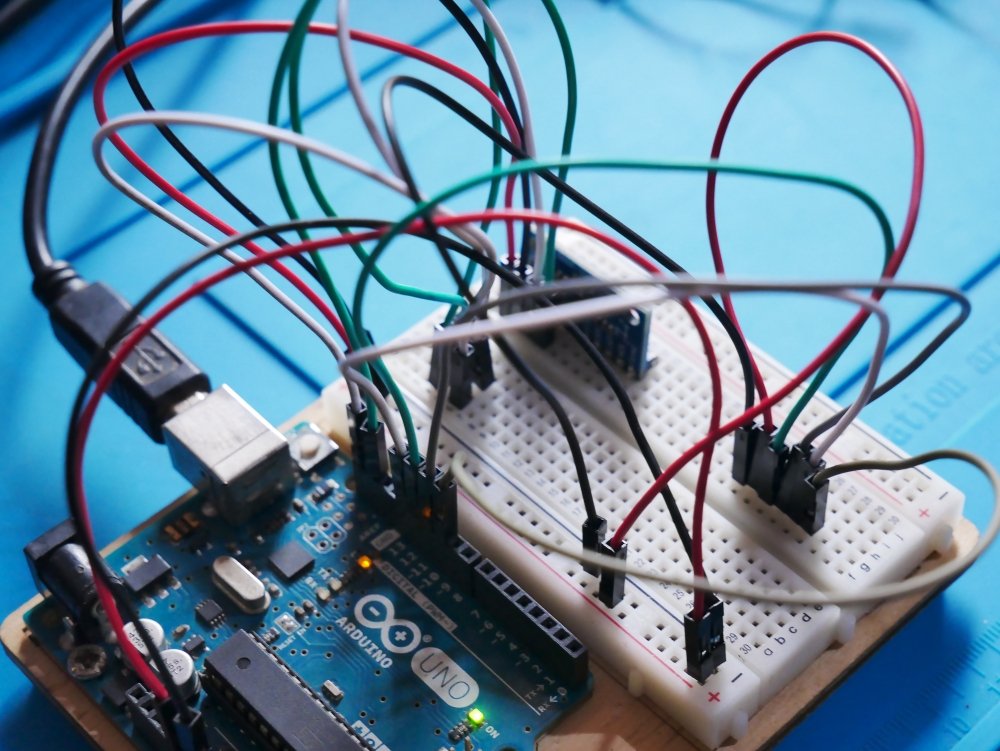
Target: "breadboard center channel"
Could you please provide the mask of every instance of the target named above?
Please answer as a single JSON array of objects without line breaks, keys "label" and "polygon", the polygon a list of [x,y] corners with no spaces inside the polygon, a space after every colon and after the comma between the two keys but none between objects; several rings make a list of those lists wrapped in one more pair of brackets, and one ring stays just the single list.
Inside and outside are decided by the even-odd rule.
[{"label": "breadboard center channel", "polygon": [[[633,694],[648,697],[684,733],[711,748],[744,734],[750,717],[831,645],[848,641],[863,607],[795,606],[725,600],[727,662],[702,686],[684,672],[683,616],[692,608],[692,594],[681,588],[629,577],[623,602],[609,610],[598,599],[598,581],[573,560],[531,545],[495,522],[469,500],[459,507],[462,534],[513,576],[562,622],[572,629]],[[812,537],[731,478],[732,438],[717,445],[703,519],[705,568],[710,581],[799,590],[855,590],[904,578],[933,552],[947,548],[965,500],[959,491],[925,469],[843,475],[831,480],[825,527]],[[583,513],[574,469],[562,431],[548,407],[494,347],[495,383],[463,409],[447,408],[438,463],[445,464],[459,450],[466,452],[466,469],[480,484],[488,501],[520,526],[529,526],[570,551],[578,550]],[[519,353],[560,395],[582,443],[597,508],[612,530],[653,479],[633,442],[617,402],[606,383],[575,345],[560,338],[544,350],[524,339],[515,340]],[[662,468],[706,432],[710,405],[709,381],[699,340],[679,305],[661,305],[655,310],[649,349],[656,362],[639,382],[623,379]],[[629,532],[629,564],[687,577],[692,570],[663,502],[657,500]],[[431,351],[422,348],[391,356],[388,364],[410,404],[423,446],[436,392],[428,378]],[[619,279],[643,275],[610,250],[577,232],[559,230],[559,250],[602,278]],[[830,464],[867,458],[898,458],[905,454],[869,428],[856,422],[827,453]],[[743,385],[738,359],[723,331],[706,318],[723,372],[725,420],[742,412]],[[670,485],[684,517],[690,520],[699,459],[690,463]],[[834,402],[817,396],[799,421],[804,432],[836,411]],[[773,388],[788,380],[791,372],[754,349],[766,382]],[[343,422],[343,383],[327,390],[328,415]],[[427,333],[442,316],[437,313],[404,334],[402,340]],[[794,392],[774,410],[778,421],[799,396]]]}]

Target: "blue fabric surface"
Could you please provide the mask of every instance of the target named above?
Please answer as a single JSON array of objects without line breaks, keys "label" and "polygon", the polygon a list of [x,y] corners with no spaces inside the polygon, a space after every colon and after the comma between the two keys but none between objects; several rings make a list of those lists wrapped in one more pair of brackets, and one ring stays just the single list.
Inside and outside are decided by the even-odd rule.
[{"label": "blue fabric surface", "polygon": [[[624,2],[565,0],[561,4],[576,52],[581,85],[577,155],[693,159],[707,157],[717,117],[743,72],[768,49],[793,34],[825,27],[861,34],[880,46],[908,77],[922,107],[928,139],[926,199],[903,277],[965,285],[976,305],[971,322],[919,376],[864,412],[866,420],[910,452],[954,444],[1000,459],[994,426],[1000,417],[996,202],[1000,192],[1000,158],[995,125],[1000,114],[1000,14],[995,1],[655,0]],[[19,548],[64,515],[61,466],[66,416],[80,373],[51,337],[21,256],[20,201],[34,130],[17,108],[40,97],[102,23],[107,3],[55,0],[50,11],[1,45],[0,237],[12,261],[0,279],[2,335],[0,419],[5,518],[0,526],[0,611],[9,612],[33,593]],[[928,606],[794,730],[782,749],[987,749],[996,748],[1000,606],[989,578],[1000,562],[995,550]],[[884,203],[898,232],[906,206],[911,147],[903,109],[892,87],[872,64],[851,51],[827,46],[795,53],[759,79],[735,119],[723,156],[733,161],[829,172],[862,185]],[[719,205],[723,246],[731,274],[826,277],[872,274],[881,260],[872,221],[850,201],[809,189],[722,178]],[[269,418],[279,422],[304,405],[336,372],[324,350],[246,282],[237,281],[180,313],[164,327],[218,381],[230,382]],[[102,181],[88,154],[93,112],[86,102],[74,116],[58,164],[50,214],[56,252],[75,257],[83,274],[107,281],[132,298],[195,247],[187,239],[143,216]],[[200,41],[141,62],[139,71],[157,105],[262,117],[281,38],[271,35],[228,41]],[[99,414],[87,466],[98,538],[107,541],[148,516],[183,489],[160,448],[149,445],[113,407]],[[695,272],[711,269],[703,221],[703,180],[692,177],[579,172],[572,179]],[[489,167],[490,147],[468,128],[414,93],[399,95],[398,120],[420,184],[428,193]],[[542,154],[557,154],[562,127],[564,79],[555,38],[539,2],[504,0],[496,5],[525,71]],[[736,303],[749,336],[792,367],[805,362],[847,317],[843,308],[776,298],[767,304]],[[354,26],[414,42],[481,73],[482,61],[438,4],[377,1],[352,6]],[[376,161],[345,91],[333,40],[308,44],[304,101],[313,104],[308,131]],[[83,744],[11,664],[0,660],[0,745],[10,749],[83,748]],[[186,130],[182,134],[260,214],[278,220],[282,215],[262,148],[246,138]],[[887,367],[898,367],[943,319],[934,300],[915,296],[890,300],[898,346]],[[376,200],[391,214],[405,204],[336,167],[320,164],[320,175],[339,212],[369,214]],[[373,291],[367,320],[377,338],[396,334],[430,309],[426,303],[393,300]],[[386,260],[387,274],[416,283],[445,283],[440,263],[422,246],[401,244]],[[427,71],[385,52],[356,48],[373,103],[387,73]],[[937,469],[967,492],[967,515],[981,524],[989,507],[986,487],[973,473],[944,464]],[[165,173],[183,183],[191,173],[151,132],[134,131],[129,138]],[[847,399],[866,356],[864,336],[836,371],[828,389]],[[223,15],[287,18],[290,6],[278,0],[235,3]],[[135,109],[120,80],[110,91],[112,113]],[[193,184],[192,195],[236,220],[204,186]],[[350,278],[358,264],[345,254],[331,257],[334,271]],[[448,81],[446,88],[483,115],[484,106]],[[186,0],[168,6],[180,15],[198,4]],[[144,30],[170,19],[160,11]],[[318,213],[314,203],[303,200],[303,214]],[[475,207],[479,194],[456,202]]]}]

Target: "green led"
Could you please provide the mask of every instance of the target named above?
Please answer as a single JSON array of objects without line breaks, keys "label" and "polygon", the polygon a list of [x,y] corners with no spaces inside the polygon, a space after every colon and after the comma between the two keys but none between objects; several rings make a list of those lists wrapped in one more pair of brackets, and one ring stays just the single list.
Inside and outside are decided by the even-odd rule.
[{"label": "green led", "polygon": [[473,708],[468,713],[467,718],[469,723],[476,728],[480,727],[485,721],[485,717],[482,711],[477,708]]}]

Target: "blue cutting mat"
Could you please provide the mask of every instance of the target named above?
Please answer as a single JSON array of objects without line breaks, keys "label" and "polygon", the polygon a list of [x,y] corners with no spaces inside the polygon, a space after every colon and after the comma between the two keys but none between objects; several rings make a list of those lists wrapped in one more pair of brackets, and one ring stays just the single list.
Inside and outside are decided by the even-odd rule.
[{"label": "blue cutting mat", "polygon": [[[1000,460],[993,426],[999,417],[1000,313],[996,268],[1000,254],[995,214],[1000,188],[1000,154],[995,133],[1000,107],[1000,9],[994,1],[705,0],[628,2],[562,1],[577,58],[581,91],[577,155],[697,159],[707,156],[716,120],[739,77],[764,51],[793,34],[826,27],[861,34],[880,46],[904,70],[920,102],[928,135],[927,184],[918,231],[902,276],[965,285],[977,306],[971,321],[930,366],[864,415],[869,422],[909,451],[954,444]],[[0,401],[6,517],[0,531],[4,583],[0,604],[7,613],[33,593],[19,547],[62,516],[61,461],[66,415],[80,372],[55,343],[30,292],[19,232],[21,195],[40,94],[63,75],[83,43],[105,22],[108,4],[94,0],[53,0],[43,16],[0,44],[0,233],[13,262],[0,280],[5,400]],[[988,576],[1000,563],[995,550],[934,601],[795,730],[782,748],[992,749],[1000,742],[1000,604]],[[830,46],[798,52],[763,75],[736,116],[725,159],[830,172],[862,185],[883,202],[897,230],[906,207],[910,146],[902,105],[876,67],[852,52]],[[735,275],[828,276],[873,273],[880,259],[873,222],[850,201],[813,190],[722,179],[719,222],[729,270]],[[336,372],[327,355],[280,310],[240,280],[181,313],[164,328],[218,380],[229,382],[274,421],[283,420],[312,398]],[[75,257],[83,273],[135,296],[195,246],[141,214],[102,182],[88,155],[93,117],[88,103],[74,117],[59,161],[52,203],[52,236],[57,252]],[[203,41],[161,54],[139,66],[152,99],[161,106],[212,110],[262,118],[280,39],[256,36],[236,41]],[[106,541],[150,515],[183,488],[160,450],[148,444],[116,410],[105,409],[97,420],[87,474],[98,535]],[[710,269],[703,225],[703,181],[693,177],[579,172],[574,181],[694,271]],[[398,118],[420,185],[429,192],[489,166],[490,147],[442,110],[408,92],[399,96]],[[564,106],[563,74],[555,40],[539,2],[504,0],[496,5],[525,71],[542,155],[557,153]],[[483,63],[437,3],[372,0],[351,8],[354,26],[410,41],[479,72]],[[308,45],[304,101],[314,104],[308,130],[374,162],[376,158],[345,93],[333,41],[319,40]],[[801,364],[844,319],[845,310],[817,305],[808,317],[795,300],[740,307],[749,335],[789,365]],[[78,739],[9,663],[0,660],[0,739],[11,749],[83,747]],[[241,137],[185,131],[190,144],[265,218],[282,217],[262,150]],[[933,300],[914,296],[890,301],[899,350],[887,367],[893,368],[941,322]],[[320,175],[339,212],[369,214],[375,200],[390,214],[404,203],[336,168],[321,165]],[[288,17],[290,3],[273,0],[203,4],[178,0],[149,20],[145,31],[178,16]],[[445,281],[440,265],[424,247],[400,245],[387,261],[387,274],[419,284]],[[377,337],[393,336],[429,309],[426,304],[371,296],[368,323]],[[427,72],[385,52],[356,48],[374,103],[386,74]],[[939,471],[967,491],[967,515],[982,524],[990,503],[981,479],[944,464]],[[129,135],[153,163],[180,182],[190,173],[151,133]],[[847,397],[866,352],[861,345],[845,357],[830,390]],[[135,109],[120,80],[110,93],[113,113]],[[333,257],[334,268],[350,278],[357,265],[347,257]],[[192,194],[233,218],[202,186]],[[483,114],[484,107],[448,81],[448,89]],[[479,195],[455,203],[475,207]],[[304,199],[303,214],[318,212]]]}]

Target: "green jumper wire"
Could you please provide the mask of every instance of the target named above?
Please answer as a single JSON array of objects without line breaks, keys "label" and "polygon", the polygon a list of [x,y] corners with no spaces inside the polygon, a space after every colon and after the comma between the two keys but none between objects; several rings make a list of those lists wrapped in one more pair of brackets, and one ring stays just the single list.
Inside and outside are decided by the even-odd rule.
[{"label": "green jumper wire", "polygon": [[[886,258],[890,257],[894,249],[894,239],[889,221],[881,205],[869,194],[859,187],[841,179],[812,173],[710,162],[685,162],[630,160],[587,160],[563,158],[555,160],[537,162],[528,160],[516,162],[458,183],[417,206],[381,237],[364,263],[356,284],[352,313],[360,332],[365,331],[361,325],[364,293],[376,262],[392,241],[402,230],[425,212],[465,191],[498,178],[539,170],[566,168],[623,169],[686,172],[711,172],[778,179],[820,185],[841,190],[857,198],[872,211],[882,233]],[[807,401],[815,389],[802,397]]]},{"label": "green jumper wire", "polygon": [[[554,0],[542,0],[557,35],[565,69],[567,93],[567,107],[560,153],[562,157],[568,157],[571,153],[578,108],[578,88],[575,61],[568,33]],[[542,271],[544,280],[552,280],[555,275],[555,232],[550,230],[547,239],[546,264]],[[499,195],[500,177],[490,180],[490,189],[487,208],[494,208]],[[495,39],[488,25],[484,24],[484,36],[492,55],[496,59]],[[559,214],[564,196],[560,191],[556,191],[553,199],[551,213]],[[493,167],[497,168],[501,164],[502,150],[499,144],[494,143],[493,156]],[[470,260],[465,273],[466,284],[471,283],[475,272],[475,262]],[[500,119],[498,114],[491,109],[492,128],[500,133]],[[570,166],[560,166],[557,173],[558,177],[565,182]],[[454,306],[449,310],[445,320],[446,325],[451,323],[458,309]],[[499,92],[491,73],[490,86],[494,93]],[[484,230],[489,226],[489,221],[481,223]],[[492,5],[489,0],[484,0],[488,8]]]},{"label": "green jumper wire", "polygon": [[[293,129],[301,133],[302,127],[298,88],[302,49],[308,26],[318,6],[318,0],[307,0],[298,16],[282,53],[273,89],[269,120],[273,125],[276,121],[280,91],[286,69],[290,77],[289,102]],[[577,110],[577,83],[574,57],[566,29],[553,0],[542,0],[557,33],[566,71],[567,87],[567,110],[562,143],[563,159],[548,163],[558,167],[558,176],[564,180],[574,162],[565,158],[571,150]],[[362,278],[372,275],[386,288],[397,293],[452,303],[445,320],[446,324],[451,322],[461,305],[454,296],[397,284],[388,279],[374,263],[369,263],[367,253],[360,245],[351,246],[363,264]],[[791,427],[852,341],[853,336],[819,371],[789,413],[773,440],[773,445],[778,448],[783,444]],[[844,182],[814,175],[777,170],[759,170],[744,168],[736,172],[783,179],[794,179],[820,183],[846,190],[865,202],[875,211],[878,204],[864,192]],[[312,254],[320,274],[321,281],[343,320],[355,347],[361,347],[363,343],[319,253]],[[299,159],[311,191],[327,216],[337,215],[320,188],[308,152],[299,151]],[[414,444],[415,430],[404,400],[383,363],[378,360],[373,366],[390,388],[407,428],[408,441]],[[501,179],[504,175],[525,172],[521,170],[505,172],[499,167],[503,149],[497,144],[493,144],[493,170],[488,178],[490,185],[487,207],[493,209],[498,199]],[[276,144],[271,144],[270,149],[275,178],[284,205],[292,219],[298,216],[282,172]],[[555,248],[555,231],[550,231],[547,240],[546,266],[543,272],[545,280],[554,278]],[[495,40],[489,28],[484,25],[484,35],[495,58]],[[563,194],[556,190],[551,213],[558,213],[561,208]],[[465,273],[466,282],[471,283],[475,273],[475,262],[470,260]],[[499,132],[500,122],[497,113],[491,110],[492,127]],[[654,169],[657,163],[647,162],[645,167],[636,162],[632,167]],[[440,197],[423,205],[434,206],[446,199]],[[455,187],[460,191],[472,186],[467,182]],[[886,264],[892,252],[891,244],[886,247]],[[490,89],[497,90],[496,83],[491,76]],[[662,169],[672,169],[667,163],[660,163]],[[299,232],[303,239],[308,239],[308,232]],[[471,185],[479,185],[483,180],[477,178]],[[375,419],[374,409],[370,409],[371,420]],[[387,238],[399,233],[394,229]],[[482,222],[485,231],[490,222]],[[700,169],[695,165],[686,165],[692,169]],[[442,195],[455,195],[446,190]],[[729,171],[716,167],[717,172]]]},{"label": "green jumper wire", "polygon": [[[486,205],[487,209],[494,209],[498,200],[502,178],[497,177],[491,180]],[[496,48],[494,35],[488,25],[483,23],[484,36],[490,52],[495,61],[496,58]],[[463,276],[466,287],[470,286],[474,278],[477,267],[476,261],[469,259]],[[502,162],[503,150],[500,144],[494,142],[492,152],[492,166],[495,170]],[[490,111],[492,128],[497,132],[501,132],[501,118],[495,109],[491,107]],[[453,305],[448,308],[444,321],[445,326],[450,325],[455,316],[462,306]],[[499,94],[499,87],[491,70],[489,81],[490,88],[495,94]],[[484,232],[488,230],[490,222],[486,220],[479,225]],[[487,8],[491,4],[487,2]]]},{"label": "green jumper wire", "polygon": [[[792,426],[817,392],[832,370],[839,359],[860,332],[860,328],[826,361],[816,373],[802,394],[793,406],[772,439],[770,446],[775,450],[781,450],[784,446]],[[888,265],[895,247],[887,244],[884,255],[883,272]]]},{"label": "green jumper wire", "polygon": [[[561,157],[569,157],[571,150],[577,115],[578,88],[575,62],[567,30],[553,0],[542,0],[557,34],[565,68],[567,92],[567,109],[561,148]],[[547,241],[546,263],[543,271],[543,278],[550,282],[555,276],[555,232],[553,228],[549,230]],[[556,191],[551,208],[552,214],[560,214],[563,196],[562,191]],[[558,168],[557,176],[564,181],[568,178],[569,166],[563,165]]]},{"label": "green jumper wire", "polygon": [[[302,52],[309,25],[318,7],[318,0],[307,0],[297,16],[281,53],[272,87],[268,115],[269,124],[276,125],[279,117],[281,92],[286,74],[289,80],[289,105],[291,126],[298,134],[303,132],[299,91]],[[320,253],[313,251],[310,255],[317,267],[321,283],[331,300],[346,329],[353,348],[363,346],[364,340],[359,336],[346,303],[339,292]],[[404,397],[388,370],[380,360],[371,365],[387,386],[400,414],[406,432],[411,461],[419,465],[420,457],[415,426]],[[282,202],[290,218],[295,219],[300,217],[285,178],[277,144],[270,143],[269,154],[276,185]],[[299,150],[298,156],[309,187],[325,215],[332,218],[338,216],[324,194],[314,171],[309,153]],[[389,279],[376,268],[374,272],[377,280],[386,288],[396,293],[443,302],[453,302],[462,298],[398,284]],[[350,245],[360,260],[365,261],[368,255],[360,244],[354,243]],[[377,418],[374,404],[368,399],[368,413],[371,426],[375,426]],[[303,240],[308,240],[311,234],[301,229],[298,233]],[[367,377],[371,378],[371,371],[366,364],[361,371]]]}]

